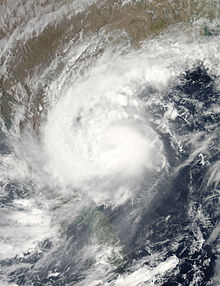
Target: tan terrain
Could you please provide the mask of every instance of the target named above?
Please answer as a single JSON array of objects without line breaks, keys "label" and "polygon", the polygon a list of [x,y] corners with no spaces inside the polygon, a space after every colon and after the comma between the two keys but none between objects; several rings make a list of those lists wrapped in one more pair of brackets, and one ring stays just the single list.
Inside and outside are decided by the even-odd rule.
[{"label": "tan terrain", "polygon": [[[36,128],[38,126],[40,115],[39,105],[43,106],[44,91],[54,75],[61,72],[64,64],[61,60],[52,74],[48,75],[44,85],[39,84],[34,89],[29,80],[33,75],[37,76],[43,70],[47,67],[54,58],[65,54],[65,47],[69,42],[78,43],[88,36],[98,32],[104,28],[109,34],[113,31],[117,31],[126,32],[130,38],[132,45],[137,46],[142,41],[149,37],[154,36],[162,32],[169,27],[181,23],[189,25],[199,18],[204,17],[208,19],[213,19],[219,17],[220,10],[218,1],[208,1],[180,0],[170,1],[166,0],[144,1],[123,1],[118,1],[108,0],[106,1],[97,1],[81,12],[73,14],[69,11],[56,23],[53,21],[45,26],[38,35],[33,33],[23,42],[15,37],[11,49],[11,55],[9,58],[7,53],[3,54],[1,58],[1,63],[6,66],[7,71],[1,73],[0,84],[1,97],[0,101],[1,113],[8,129],[10,127],[12,114],[12,105],[22,99],[22,104],[26,104],[26,118],[24,122],[30,118]],[[0,28],[1,39],[10,38],[19,26],[26,25],[28,21],[24,22],[22,16],[17,16],[17,8],[11,10],[11,16],[13,20]],[[43,7],[52,13],[58,8],[56,6],[68,5],[71,1],[56,1],[56,5],[53,0],[44,2]],[[34,19],[40,1],[36,1],[36,5],[33,10],[27,18],[30,21],[33,16]],[[5,10],[9,4],[9,1],[0,0],[0,10]],[[200,32],[209,35],[211,31],[205,26]],[[102,53],[103,49],[101,47],[99,50],[95,50],[92,56]],[[27,1],[20,1],[18,5],[25,7]],[[83,53],[78,60],[83,61],[87,58]],[[31,11],[26,8],[27,15]]]}]

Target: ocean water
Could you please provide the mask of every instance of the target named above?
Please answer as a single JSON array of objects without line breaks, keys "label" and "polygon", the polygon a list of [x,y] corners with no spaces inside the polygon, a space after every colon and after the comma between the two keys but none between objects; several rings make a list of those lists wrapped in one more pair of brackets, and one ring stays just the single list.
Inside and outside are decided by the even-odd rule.
[{"label": "ocean water", "polygon": [[[0,2],[0,55],[1,59],[0,82],[1,127],[0,132],[0,284],[13,286],[74,285],[82,286],[201,285],[220,285],[219,235],[220,127],[220,38],[219,5],[217,1],[192,2],[152,1],[38,1],[8,1]],[[141,4],[146,13],[155,17],[147,19],[154,26],[138,39],[139,23],[127,25],[123,13],[138,10]],[[160,5],[168,19],[168,24],[161,25]]]}]

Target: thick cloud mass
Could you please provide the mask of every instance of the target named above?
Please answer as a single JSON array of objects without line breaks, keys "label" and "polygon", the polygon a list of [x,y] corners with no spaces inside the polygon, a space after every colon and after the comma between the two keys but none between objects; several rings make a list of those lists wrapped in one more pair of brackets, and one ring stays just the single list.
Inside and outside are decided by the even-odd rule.
[{"label": "thick cloud mass", "polygon": [[[14,120],[1,113],[7,129],[2,122],[0,153],[0,203],[1,209],[0,232],[0,284],[21,286],[42,285],[112,286],[169,285],[206,285],[207,281],[219,281],[217,252],[219,227],[218,222],[220,166],[219,143],[220,50],[219,21],[214,19],[212,23],[202,19],[187,27],[173,27],[161,34],[146,40],[134,46],[125,32],[107,30],[106,25],[97,33],[83,34],[79,38],[69,39],[70,31],[78,27],[68,25],[69,18],[75,17],[95,1],[70,1],[48,5],[45,1],[36,1],[42,4],[40,10],[33,8],[33,1],[27,1],[34,12],[26,15],[21,8],[16,19],[17,28],[0,41],[0,50],[4,64],[1,76],[12,70],[13,77],[0,82],[12,90],[13,100],[4,89],[0,89],[2,102],[9,97],[11,106],[6,105],[6,110],[14,114]],[[36,51],[36,44],[45,31],[54,36],[53,50],[45,63],[45,49]],[[19,76],[14,70],[15,65],[19,70],[19,55],[32,49],[36,52],[27,59],[27,66],[21,66]],[[7,18],[18,6],[9,1],[11,7],[4,6]],[[201,30],[209,24],[211,29],[209,35],[202,35]],[[61,27],[60,33],[52,33],[54,27]],[[58,47],[55,53],[56,37],[60,37]],[[3,22],[7,28],[7,19],[1,17]],[[17,45],[21,48],[15,53],[13,49]],[[23,52],[22,43],[28,43]]]}]

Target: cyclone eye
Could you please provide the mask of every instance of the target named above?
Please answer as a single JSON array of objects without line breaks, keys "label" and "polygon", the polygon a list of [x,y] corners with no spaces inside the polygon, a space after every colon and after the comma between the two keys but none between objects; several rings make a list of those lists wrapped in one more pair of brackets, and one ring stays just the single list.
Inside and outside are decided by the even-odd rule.
[{"label": "cyclone eye", "polygon": [[133,176],[141,174],[144,170],[148,169],[153,169],[154,167],[153,157],[158,157],[153,155],[157,152],[155,143],[158,139],[156,134],[147,126],[141,122],[137,122],[128,121],[124,122],[120,122],[112,125],[106,130],[103,142],[103,146],[100,157],[100,161],[103,166],[109,170],[114,172],[118,172],[122,173],[127,176]]}]

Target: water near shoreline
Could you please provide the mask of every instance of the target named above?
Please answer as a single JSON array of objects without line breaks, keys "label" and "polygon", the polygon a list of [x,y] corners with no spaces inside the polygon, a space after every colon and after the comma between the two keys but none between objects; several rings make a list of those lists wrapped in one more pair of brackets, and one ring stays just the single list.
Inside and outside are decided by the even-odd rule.
[{"label": "water near shoreline", "polygon": [[83,285],[115,285],[219,285],[219,174],[220,70],[220,26],[219,17],[220,9],[218,1],[33,1],[8,1],[0,1],[0,53],[1,57],[0,84],[1,127],[0,138],[0,202],[1,208],[0,231],[0,285]]}]

